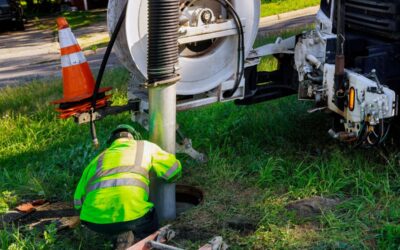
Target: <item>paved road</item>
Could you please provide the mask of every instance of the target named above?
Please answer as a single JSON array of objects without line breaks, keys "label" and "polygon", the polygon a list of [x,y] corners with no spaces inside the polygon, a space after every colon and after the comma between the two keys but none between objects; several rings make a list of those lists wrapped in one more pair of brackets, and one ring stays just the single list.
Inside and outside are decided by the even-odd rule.
[{"label": "paved road", "polygon": [[301,28],[311,24],[315,21],[315,14],[311,14],[313,15],[308,15],[287,20],[284,20],[280,22],[276,22],[276,23],[272,25],[264,24],[266,23],[261,23],[259,29],[259,35],[264,36],[270,34],[276,34],[282,32],[282,30],[289,30]]},{"label": "paved road", "polygon": [[[58,77],[61,75],[59,48],[56,36],[52,31],[36,29],[30,22],[23,32],[8,31],[0,33],[0,88],[9,85],[14,85],[29,81],[36,79]],[[96,39],[96,36],[102,38],[106,35],[107,29],[105,23],[87,28],[78,29],[74,32],[76,36],[86,40]],[[89,50],[84,52],[93,69],[99,68],[106,48],[100,48],[95,53]],[[119,64],[118,60],[114,54],[110,58],[109,63],[111,66]]]},{"label": "paved road", "polygon": [[[60,62],[57,42],[54,34],[50,31],[37,30],[32,24],[28,24],[26,32],[6,32],[0,33],[0,88],[9,85],[15,85],[35,79],[56,77],[60,77]],[[264,36],[284,30],[306,26],[314,21],[315,15],[313,14],[286,20],[274,21],[272,25],[261,21],[259,35]],[[77,36],[86,36],[90,34],[106,33],[106,25],[103,23],[95,26],[74,31]],[[93,70],[99,69],[105,48],[101,48],[95,53],[85,54]],[[112,54],[109,61],[109,66],[116,66],[120,64],[115,54]]]}]

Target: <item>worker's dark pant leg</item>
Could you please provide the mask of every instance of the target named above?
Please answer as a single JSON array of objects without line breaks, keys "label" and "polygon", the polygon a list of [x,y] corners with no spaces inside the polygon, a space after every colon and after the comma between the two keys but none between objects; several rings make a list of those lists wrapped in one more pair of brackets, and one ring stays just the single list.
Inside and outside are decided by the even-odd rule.
[{"label": "worker's dark pant leg", "polygon": [[157,214],[153,208],[152,210],[142,217],[136,220],[125,222],[116,223],[108,224],[97,224],[84,221],[81,222],[91,230],[96,232],[108,235],[117,235],[124,232],[131,231],[134,233],[135,239],[140,239],[144,238],[158,230],[159,227]]}]

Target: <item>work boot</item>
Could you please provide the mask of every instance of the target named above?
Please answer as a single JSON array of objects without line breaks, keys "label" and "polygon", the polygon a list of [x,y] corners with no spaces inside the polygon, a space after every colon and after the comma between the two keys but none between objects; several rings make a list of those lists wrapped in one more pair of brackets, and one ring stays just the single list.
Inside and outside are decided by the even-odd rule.
[{"label": "work boot", "polygon": [[115,245],[115,250],[125,250],[130,247],[134,244],[134,236],[132,232],[133,231],[129,231],[127,232],[126,232],[119,234],[115,242],[114,247]]}]

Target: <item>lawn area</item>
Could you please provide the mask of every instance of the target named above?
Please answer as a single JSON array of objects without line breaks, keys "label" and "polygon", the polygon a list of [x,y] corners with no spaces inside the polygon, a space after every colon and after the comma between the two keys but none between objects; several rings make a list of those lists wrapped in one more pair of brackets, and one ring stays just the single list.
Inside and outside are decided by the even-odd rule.
[{"label": "lawn area", "polygon": [[58,30],[57,29],[55,19],[58,16],[64,16],[67,20],[72,30],[79,28],[86,27],[106,20],[106,11],[101,9],[100,10],[80,11],[67,11],[60,13],[56,16],[52,16],[52,15],[44,17],[39,17],[37,16],[32,18],[32,20],[36,26],[40,29],[44,30],[49,29],[53,30],[54,32]]},{"label": "lawn area", "polygon": [[92,25],[93,24],[101,21],[105,21],[106,19],[106,11],[102,10],[92,10],[90,11],[81,11],[67,12],[63,12],[62,14],[67,20],[71,28],[74,29]]},{"label": "lawn area", "polygon": [[[320,2],[320,0],[305,0],[301,1],[291,0],[261,0],[261,17],[264,17],[283,13],[304,8],[318,5]],[[90,11],[78,11],[70,12],[66,11],[61,13],[60,16],[66,17],[72,29],[80,28],[89,26],[98,22],[105,21],[106,17],[106,12],[103,10],[92,10]],[[32,20],[38,28],[43,29],[52,29],[55,31],[57,30],[53,19],[51,19],[40,17],[32,17]]]},{"label": "lawn area", "polygon": [[302,1],[296,0],[261,0],[262,4],[261,9],[261,17],[269,16],[279,14],[286,12],[292,11],[305,8],[308,7],[319,5],[320,1],[321,0],[300,0]]},{"label": "lawn area", "polygon": [[[319,5],[320,0],[305,0],[301,1],[291,0],[261,0],[261,17],[269,16],[313,6]],[[89,26],[96,23],[101,22],[106,20],[106,10],[92,10],[88,11],[72,11],[74,12],[65,11],[58,15],[66,17],[72,29],[80,28]],[[38,28],[43,29],[51,29],[55,31],[57,30],[55,25],[54,18],[32,17],[32,20]]]},{"label": "lawn area", "polygon": [[[180,233],[174,242],[177,246],[193,249],[206,242],[214,235],[222,235],[233,249],[396,249],[400,243],[400,198],[399,159],[396,153],[389,154],[387,163],[376,150],[353,149],[339,144],[328,137],[327,132],[330,127],[329,117],[324,113],[308,114],[309,104],[297,101],[295,96],[248,107],[237,107],[232,103],[216,104],[205,108],[179,113],[178,122],[183,131],[192,138],[196,148],[208,155],[208,163],[200,164],[183,155],[177,156],[183,161],[184,173],[180,183],[197,186],[205,191],[205,200],[201,205],[180,217],[172,226]],[[57,120],[54,108],[49,102],[61,96],[61,80],[36,81],[26,86],[2,89],[0,95],[0,211],[4,212],[24,200],[43,198],[71,201],[75,187],[85,166],[100,150],[92,149],[88,126],[78,126],[71,120]],[[36,232],[26,232],[16,229],[0,231],[0,249],[110,249],[110,241],[83,228],[57,234],[49,227],[44,238]],[[313,218],[301,218],[284,208],[289,202],[313,196],[321,196],[340,199],[342,203],[335,209]],[[125,69],[113,69],[106,74],[104,82],[114,87],[114,103],[119,104],[126,102],[126,91],[129,74]],[[97,123],[98,135],[103,146],[108,135],[115,126],[122,123],[131,123],[129,113],[107,118]],[[250,231],[240,232],[228,225],[234,218],[245,218],[255,225]],[[140,127],[135,125],[145,139],[147,135]],[[398,152],[397,147],[388,151]]]}]

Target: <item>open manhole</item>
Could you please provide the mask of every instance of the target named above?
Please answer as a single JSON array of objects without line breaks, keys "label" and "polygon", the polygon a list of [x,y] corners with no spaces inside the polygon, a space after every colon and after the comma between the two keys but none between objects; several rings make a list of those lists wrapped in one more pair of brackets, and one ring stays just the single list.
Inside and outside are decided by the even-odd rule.
[{"label": "open manhole", "polygon": [[203,194],[202,190],[199,189],[191,186],[183,185],[177,185],[176,188],[176,212],[178,216],[184,212],[202,203],[203,199]]}]

